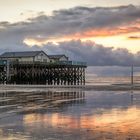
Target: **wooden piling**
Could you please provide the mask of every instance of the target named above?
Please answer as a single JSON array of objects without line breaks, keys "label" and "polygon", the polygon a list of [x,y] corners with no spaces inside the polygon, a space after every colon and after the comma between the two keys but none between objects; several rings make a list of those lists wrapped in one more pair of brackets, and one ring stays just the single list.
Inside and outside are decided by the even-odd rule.
[{"label": "wooden piling", "polygon": [[[7,81],[5,81],[9,84],[32,84],[51,85],[84,85],[85,83],[85,70],[86,66],[84,65],[77,65],[57,64],[39,63],[27,62],[24,62],[20,63],[10,63],[8,66],[8,72],[6,70],[6,73],[8,73],[7,77]],[[0,69],[0,73],[2,73],[2,70],[3,72],[5,67],[3,67]],[[7,65],[6,67],[7,68]]]}]

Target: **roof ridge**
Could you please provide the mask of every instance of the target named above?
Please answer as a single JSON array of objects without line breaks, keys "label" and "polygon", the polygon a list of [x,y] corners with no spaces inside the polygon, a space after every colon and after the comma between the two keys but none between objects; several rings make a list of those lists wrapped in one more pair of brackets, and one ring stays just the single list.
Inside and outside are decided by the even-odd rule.
[{"label": "roof ridge", "polygon": [[0,55],[0,57],[21,57],[19,56],[24,57],[31,56],[35,56],[40,53],[42,52],[46,54],[47,55],[44,51],[24,51],[20,52],[22,51],[18,52],[19,51],[15,52],[6,52]]},{"label": "roof ridge", "polygon": [[51,55],[47,55],[50,56],[55,56],[58,55],[56,56],[66,55],[64,54],[55,54]]},{"label": "roof ridge", "polygon": [[[3,53],[24,53],[24,52],[42,52],[42,51],[11,51],[11,52],[8,51]],[[44,51],[43,52],[44,52]]]}]

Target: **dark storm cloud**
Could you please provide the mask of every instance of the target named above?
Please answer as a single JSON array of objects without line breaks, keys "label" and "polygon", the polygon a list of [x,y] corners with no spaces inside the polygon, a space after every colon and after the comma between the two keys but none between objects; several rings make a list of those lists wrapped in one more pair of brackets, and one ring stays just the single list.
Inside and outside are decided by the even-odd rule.
[{"label": "dark storm cloud", "polygon": [[86,41],[82,42],[81,40],[73,40],[71,41],[63,42],[59,42],[59,45],[56,45],[52,43],[48,43],[43,49],[45,49],[43,50],[49,53],[54,53],[54,54],[58,53],[60,54],[64,53],[69,56],[72,60],[77,60],[84,61],[88,63],[88,65],[97,66],[111,66],[115,65],[122,66],[131,66],[132,64],[135,65],[140,66],[140,54],[139,52],[136,54],[135,55],[131,53],[126,49],[121,49],[123,48],[117,49],[112,48],[114,47],[107,48],[101,45],[95,44],[94,42],[90,41]]},{"label": "dark storm cloud", "polygon": [[0,26],[4,26],[5,28],[4,32],[10,33],[15,35],[18,34],[23,34],[26,36],[34,36],[38,34],[40,34],[44,35],[48,37],[61,36],[72,34],[79,32],[82,32],[91,29],[119,27],[122,25],[127,25],[132,22],[137,21],[140,17],[140,7],[138,7],[131,5],[127,5],[129,6],[115,7],[110,8],[98,7],[94,8],[82,7],[77,7],[65,10],[54,11],[52,16],[40,15],[35,18],[30,18],[25,22],[20,22],[12,24],[6,22],[2,22],[1,21]]},{"label": "dark storm cloud", "polygon": [[140,18],[140,8],[138,7],[132,6],[134,5],[128,5],[130,6],[115,7],[111,8],[107,8],[99,7],[95,8],[79,7],[67,10],[58,11],[54,13],[54,16],[56,16],[63,19],[71,20],[75,20],[81,22],[79,29],[88,28],[101,28],[113,26],[118,26],[118,25],[127,23]]}]

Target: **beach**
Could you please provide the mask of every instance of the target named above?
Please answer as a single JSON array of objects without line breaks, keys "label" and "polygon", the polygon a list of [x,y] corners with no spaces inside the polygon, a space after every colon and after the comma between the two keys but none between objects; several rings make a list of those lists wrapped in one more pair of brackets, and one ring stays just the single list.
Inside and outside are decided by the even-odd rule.
[{"label": "beach", "polygon": [[54,140],[85,140],[102,139],[106,140],[111,139],[117,139],[121,140],[132,139],[140,140],[139,128],[140,130],[140,121],[139,117],[140,113],[140,95],[138,90],[131,91],[129,90],[113,90],[115,91],[107,90],[98,90],[88,89],[88,87],[84,88],[68,87],[63,88],[61,87],[55,87],[51,86],[47,87],[41,86],[25,86],[26,85],[15,86],[7,85],[0,88],[4,88],[2,89],[0,94],[0,139],[3,140]]},{"label": "beach", "polygon": [[52,89],[57,90],[63,89],[65,90],[74,89],[77,90],[75,89],[87,90],[85,91],[89,90],[106,91],[104,90],[109,91],[107,90],[114,91],[123,91],[136,90],[140,90],[140,84],[133,84],[135,85],[127,84],[105,84],[99,85],[101,84],[97,84],[93,85],[0,85],[0,92],[7,91],[16,91],[14,92],[19,91],[39,91],[54,90]]},{"label": "beach", "polygon": [[86,85],[15,85],[10,84],[0,85],[0,140],[58,140],[97,140],[121,140],[132,139],[139,140],[140,138],[139,130],[140,122],[139,115],[140,117],[140,87],[139,76],[134,77],[134,83],[132,84],[129,76],[93,76],[93,73],[87,76]]}]

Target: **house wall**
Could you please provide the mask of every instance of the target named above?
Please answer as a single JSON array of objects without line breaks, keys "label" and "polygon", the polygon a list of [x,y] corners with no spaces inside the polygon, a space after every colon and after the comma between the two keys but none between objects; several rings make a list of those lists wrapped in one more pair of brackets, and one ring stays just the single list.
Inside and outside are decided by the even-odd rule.
[{"label": "house wall", "polygon": [[44,53],[43,52],[39,53],[36,57],[35,55],[34,61],[45,62],[50,62],[50,61],[49,57]]},{"label": "house wall", "polygon": [[22,58],[18,58],[18,61],[21,62],[33,62],[33,57],[24,57]]},{"label": "house wall", "polygon": [[3,60],[18,61],[21,62],[31,62],[35,61],[40,62],[50,62],[50,60],[46,54],[42,52],[43,53],[39,53],[37,56],[33,57],[24,57],[10,58],[0,58]]},{"label": "house wall", "polygon": [[63,61],[68,61],[68,57],[62,56],[63,57],[56,59],[55,57],[54,59],[52,58],[51,57],[50,62],[54,62]]},{"label": "house wall", "polygon": [[41,52],[37,55],[34,57],[24,57],[10,58],[2,58],[0,59],[7,60],[15,61],[24,62],[31,62],[35,61],[40,62],[51,62],[64,61],[68,61],[68,57],[64,56],[63,56],[60,58],[53,58],[55,59],[51,58],[51,59],[47,56],[49,55],[46,55],[43,51]]},{"label": "house wall", "polygon": [[63,56],[58,60],[61,61],[68,61],[68,58],[64,56]]},{"label": "house wall", "polygon": [[50,62],[56,62],[56,60],[52,59],[50,59]]}]

